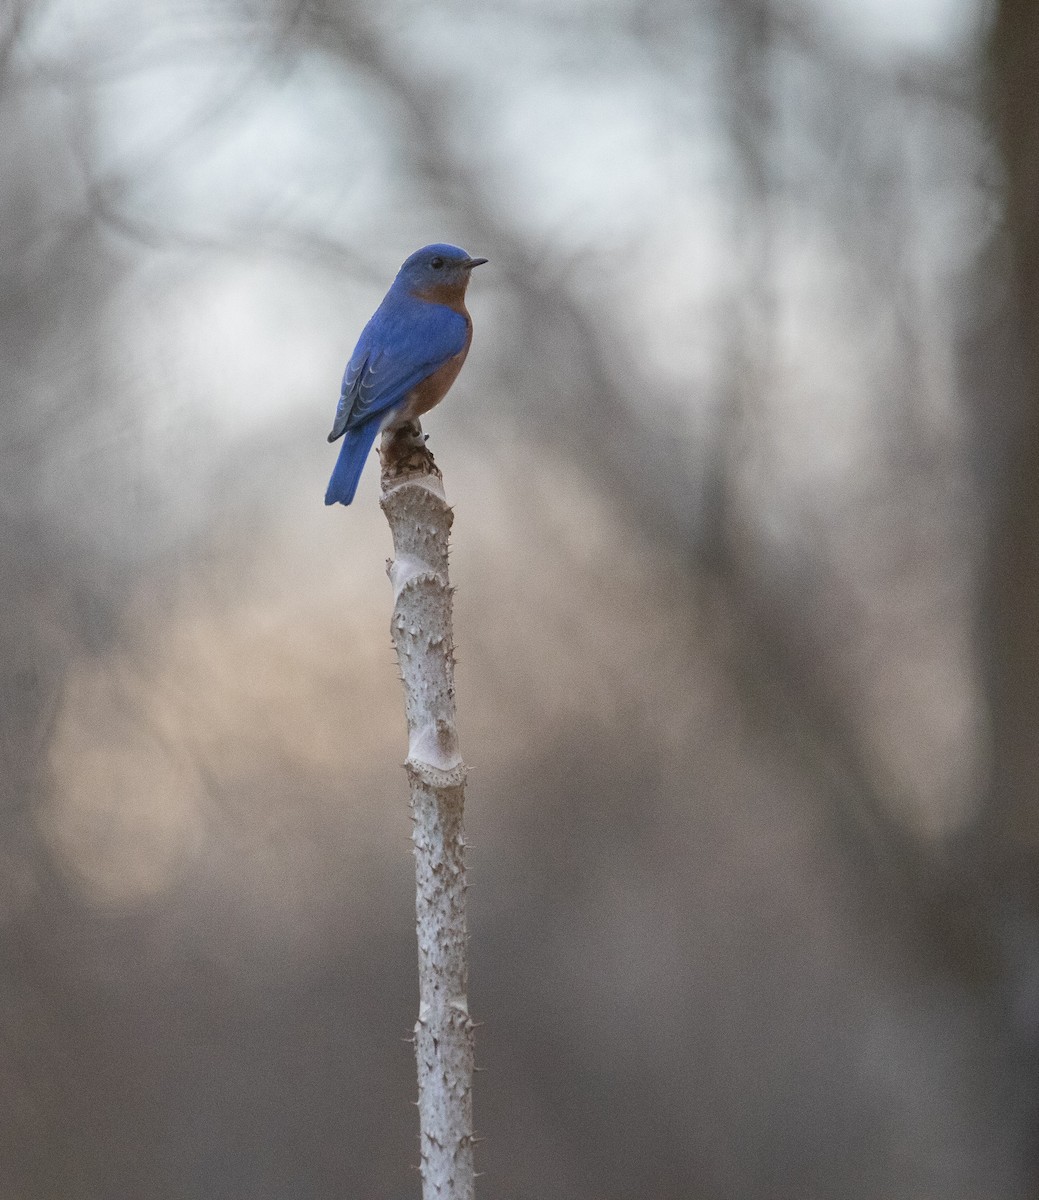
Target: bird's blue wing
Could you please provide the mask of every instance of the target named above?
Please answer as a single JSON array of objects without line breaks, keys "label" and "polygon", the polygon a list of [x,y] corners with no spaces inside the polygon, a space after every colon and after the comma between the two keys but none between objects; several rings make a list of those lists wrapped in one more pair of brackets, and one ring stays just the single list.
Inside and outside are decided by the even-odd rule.
[{"label": "bird's blue wing", "polygon": [[341,386],[341,392],[331,432],[328,436],[328,441],[332,442],[342,435],[345,431],[355,397],[356,389],[362,375],[366,372],[371,356],[371,350],[366,344],[366,328],[345,370]]},{"label": "bird's blue wing", "polygon": [[364,330],[344,373],[341,393],[329,441],[401,403],[410,390],[464,348],[468,334],[468,323],[463,315],[445,306],[408,297],[380,307]]}]

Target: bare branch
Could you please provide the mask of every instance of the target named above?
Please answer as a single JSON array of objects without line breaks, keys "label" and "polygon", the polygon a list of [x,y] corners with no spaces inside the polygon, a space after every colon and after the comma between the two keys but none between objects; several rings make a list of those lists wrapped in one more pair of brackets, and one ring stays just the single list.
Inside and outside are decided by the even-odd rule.
[{"label": "bare branch", "polygon": [[448,579],[449,534],[453,516],[444,496],[441,477],[417,425],[383,436],[381,505],[393,532],[394,558],[387,568],[395,596],[391,630],[404,684],[409,743],[406,767],[410,781],[416,880],[416,922],[419,956],[420,1007],[415,1032],[420,1117],[421,1163],[424,1200],[472,1200],[474,1192],[472,1105],[473,1029],[467,1002],[468,967],[463,816],[466,768],[459,754],[455,721],[452,595]]}]

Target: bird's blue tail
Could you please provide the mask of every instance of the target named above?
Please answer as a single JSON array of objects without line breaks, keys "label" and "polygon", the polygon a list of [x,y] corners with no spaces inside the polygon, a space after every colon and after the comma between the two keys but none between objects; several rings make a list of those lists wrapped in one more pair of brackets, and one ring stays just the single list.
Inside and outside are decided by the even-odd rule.
[{"label": "bird's blue tail", "polygon": [[325,505],[337,503],[349,505],[354,497],[364,465],[379,429],[379,420],[370,420],[344,433],[339,456],[330,479],[325,498]]}]

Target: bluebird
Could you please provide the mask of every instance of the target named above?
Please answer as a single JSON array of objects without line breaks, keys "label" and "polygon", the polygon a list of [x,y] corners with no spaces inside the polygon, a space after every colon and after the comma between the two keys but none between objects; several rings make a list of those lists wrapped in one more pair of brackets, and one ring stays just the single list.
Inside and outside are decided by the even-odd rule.
[{"label": "bluebird", "polygon": [[464,301],[471,270],[488,259],[470,257],[465,250],[446,244],[432,244],[413,253],[403,264],[386,295],[364,329],[345,370],[339,402],[328,441],[344,438],[325,496],[325,504],[350,504],[374,439],[381,430],[394,430],[426,413],[445,396],[463,365],[472,339],[472,323]]}]

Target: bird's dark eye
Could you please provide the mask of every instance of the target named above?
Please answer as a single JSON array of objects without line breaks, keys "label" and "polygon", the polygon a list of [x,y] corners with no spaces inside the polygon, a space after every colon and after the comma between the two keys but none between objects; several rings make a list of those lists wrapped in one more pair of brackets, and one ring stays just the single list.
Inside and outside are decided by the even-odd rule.
[{"label": "bird's dark eye", "polygon": [[444,259],[440,256],[436,256],[431,259],[431,265],[433,269],[441,269],[444,265]]}]

